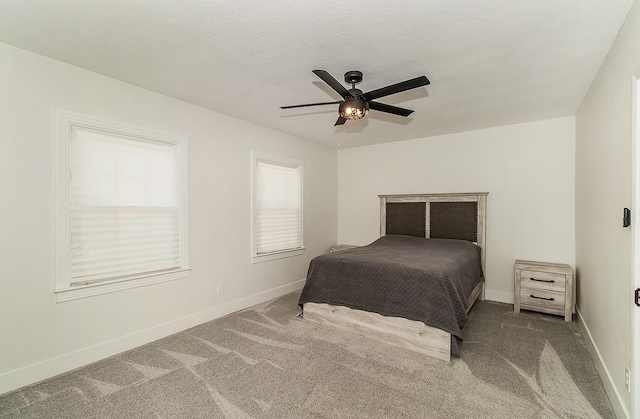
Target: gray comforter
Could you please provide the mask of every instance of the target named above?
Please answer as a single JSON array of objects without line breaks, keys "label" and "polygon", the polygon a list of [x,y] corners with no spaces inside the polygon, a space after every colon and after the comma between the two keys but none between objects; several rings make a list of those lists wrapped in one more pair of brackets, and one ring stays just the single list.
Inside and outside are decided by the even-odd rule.
[{"label": "gray comforter", "polygon": [[307,302],[324,303],[379,313],[386,316],[400,317],[423,322],[428,325],[452,333],[452,354],[458,356],[458,343],[461,339],[461,328],[468,320],[464,305],[482,276],[480,248],[471,242],[451,239],[429,239],[407,236],[384,236],[367,246],[318,256],[310,262],[306,283],[299,301],[301,305]]}]

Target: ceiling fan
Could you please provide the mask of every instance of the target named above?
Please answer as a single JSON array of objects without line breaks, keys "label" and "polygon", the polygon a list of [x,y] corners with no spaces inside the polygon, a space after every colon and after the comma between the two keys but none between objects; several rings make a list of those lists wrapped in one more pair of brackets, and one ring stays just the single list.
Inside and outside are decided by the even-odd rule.
[{"label": "ceiling fan", "polygon": [[338,101],[307,104],[286,106],[281,107],[281,109],[287,109],[322,105],[339,104],[339,117],[334,126],[341,125],[345,123],[347,119],[354,120],[364,118],[368,113],[370,109],[402,116],[407,117],[414,111],[373,101],[379,98],[430,84],[426,76],[422,76],[384,87],[364,93],[360,90],[355,88],[355,85],[361,82],[363,77],[363,73],[356,70],[349,71],[345,73],[344,78],[347,83],[351,84],[351,89],[347,89],[325,70],[313,70],[314,75],[315,74],[334,90],[342,96],[343,100]]}]

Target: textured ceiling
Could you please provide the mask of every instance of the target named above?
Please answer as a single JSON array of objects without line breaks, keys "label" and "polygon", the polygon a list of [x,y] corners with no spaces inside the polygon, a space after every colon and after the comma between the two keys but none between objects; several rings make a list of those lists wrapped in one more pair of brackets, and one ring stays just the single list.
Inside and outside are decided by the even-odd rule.
[{"label": "textured ceiling", "polygon": [[[632,5],[633,0],[429,0],[373,1],[300,0],[296,1],[128,0],[93,1],[85,0],[1,0],[0,5],[0,41],[195,104],[332,147],[346,148],[574,114]],[[432,81],[432,85],[383,98],[378,101],[415,110],[409,118],[372,111],[367,118],[334,128],[338,105],[282,110],[279,106],[341,99],[310,71],[324,68],[341,82],[345,71],[356,69],[364,72],[364,81],[358,86],[364,92],[424,74]]]}]

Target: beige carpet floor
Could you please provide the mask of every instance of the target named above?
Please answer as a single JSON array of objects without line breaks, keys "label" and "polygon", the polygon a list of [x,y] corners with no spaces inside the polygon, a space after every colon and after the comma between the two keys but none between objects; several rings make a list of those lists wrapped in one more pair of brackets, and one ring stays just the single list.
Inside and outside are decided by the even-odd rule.
[{"label": "beige carpet floor", "polygon": [[510,305],[478,301],[470,313],[471,321],[463,330],[465,339],[461,346],[461,357],[449,364],[359,336],[308,323],[296,316],[298,293],[292,293],[34,385],[0,396],[0,418],[397,418],[615,418],[577,323],[567,324],[559,317],[524,312],[515,315]]}]

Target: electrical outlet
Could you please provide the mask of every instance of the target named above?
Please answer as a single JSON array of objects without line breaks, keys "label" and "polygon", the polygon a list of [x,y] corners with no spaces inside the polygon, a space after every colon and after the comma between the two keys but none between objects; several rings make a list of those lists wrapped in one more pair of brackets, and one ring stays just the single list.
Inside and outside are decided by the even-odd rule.
[{"label": "electrical outlet", "polygon": [[224,284],[218,284],[217,289],[217,294],[220,295],[224,294]]},{"label": "electrical outlet", "polygon": [[628,366],[625,366],[625,386],[628,392],[629,391],[630,393],[630,371]]}]

